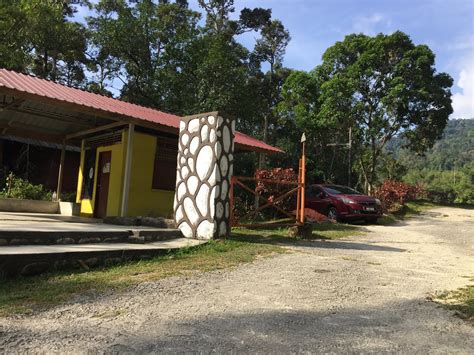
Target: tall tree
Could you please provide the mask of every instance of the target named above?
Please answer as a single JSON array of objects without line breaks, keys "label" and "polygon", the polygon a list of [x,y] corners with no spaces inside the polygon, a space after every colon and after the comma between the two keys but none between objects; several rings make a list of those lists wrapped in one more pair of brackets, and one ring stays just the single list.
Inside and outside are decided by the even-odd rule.
[{"label": "tall tree", "polygon": [[27,39],[27,34],[28,26],[26,25],[28,21],[27,14],[16,0],[2,0],[0,8],[0,35],[2,39],[0,42],[0,67],[6,68],[18,71],[25,72],[30,59],[29,47]]},{"label": "tall tree", "polygon": [[[269,63],[269,71],[265,78],[268,82],[267,86],[266,105],[264,114],[263,131],[263,141],[268,142],[268,135],[269,125],[274,117],[275,108],[280,99],[279,90],[283,81],[277,79],[284,79],[286,72],[282,70],[282,63],[286,48],[291,38],[289,33],[284,27],[282,23],[278,20],[273,20],[265,23],[261,31],[261,38],[257,40],[252,56],[252,60],[260,65],[262,63]],[[261,169],[264,163],[264,154],[260,152],[258,165]]]},{"label": "tall tree", "polygon": [[[190,9],[184,0],[158,2],[150,0],[131,1],[121,0],[101,0],[95,7],[98,16],[88,18],[88,23],[93,35],[93,46],[91,50],[99,80],[102,78],[109,81],[114,77],[122,81],[121,95],[124,99],[144,105],[156,107],[181,114],[187,98],[191,73],[188,69],[191,46],[198,36],[197,23],[201,15]],[[103,84],[98,84],[98,89],[103,88]]]},{"label": "tall tree", "polygon": [[425,45],[414,45],[409,36],[399,31],[389,35],[380,34],[372,38],[362,34],[353,34],[329,48],[323,55],[323,63],[310,74],[320,83],[320,95],[304,105],[310,107],[319,107],[317,115],[309,118],[333,126],[352,126],[358,155],[358,163],[363,180],[364,187],[370,192],[377,180],[377,164],[385,146],[394,136],[398,135],[406,138],[407,145],[413,152],[422,152],[433,145],[436,139],[440,137],[452,111],[450,88],[453,80],[447,73],[437,73],[434,66],[435,57],[432,51]]},{"label": "tall tree", "polygon": [[76,5],[86,5],[87,1],[57,0],[20,0],[18,1],[7,1],[0,11],[0,16],[5,19],[0,26],[1,33],[3,40],[1,46],[0,64],[4,67],[25,72],[31,72],[41,77],[71,85],[81,85],[85,80],[84,67],[86,60],[84,55],[87,45],[86,31],[83,25],[71,19],[76,10]]},{"label": "tall tree", "polygon": [[231,15],[235,10],[233,0],[199,0],[199,4],[203,9],[206,15],[206,24],[202,31],[202,36],[197,46],[196,75],[195,79],[197,94],[195,102],[194,111],[221,110],[235,117],[239,122],[244,113],[248,114],[246,108],[253,105],[245,101],[248,99],[249,59],[249,51],[236,40],[236,36],[245,32],[257,30],[271,18],[271,11],[259,8],[242,10],[237,20],[232,20]]}]

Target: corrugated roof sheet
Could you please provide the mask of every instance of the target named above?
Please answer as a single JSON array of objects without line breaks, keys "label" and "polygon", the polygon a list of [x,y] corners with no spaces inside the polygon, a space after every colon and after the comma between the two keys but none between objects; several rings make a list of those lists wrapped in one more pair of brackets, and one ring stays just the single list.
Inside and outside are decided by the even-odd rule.
[{"label": "corrugated roof sheet", "polygon": [[[100,111],[131,117],[139,120],[143,120],[178,129],[181,118],[175,115],[112,98],[78,89],[59,84],[43,79],[28,75],[22,74],[4,69],[0,69],[0,86],[21,92],[42,97],[82,106]],[[236,131],[235,138],[235,143],[244,147],[271,152],[283,152],[281,150],[256,139]]]}]

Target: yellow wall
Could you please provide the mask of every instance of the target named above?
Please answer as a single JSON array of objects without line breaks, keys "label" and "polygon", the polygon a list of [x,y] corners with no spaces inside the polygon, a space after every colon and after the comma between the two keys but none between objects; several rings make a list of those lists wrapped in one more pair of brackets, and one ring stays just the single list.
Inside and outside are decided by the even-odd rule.
[{"label": "yellow wall", "polygon": [[82,174],[84,167],[84,161],[85,157],[84,150],[84,141],[82,141],[81,145],[81,149],[80,162],[78,176],[77,190],[76,197],[76,203],[81,203],[82,184],[83,182],[83,174]]},{"label": "yellow wall", "polygon": [[158,190],[152,188],[152,182],[157,138],[153,136],[142,133],[136,132],[134,138],[131,175],[129,196],[128,215],[133,216],[159,216],[168,217],[172,216],[173,210],[173,205],[174,191]]},{"label": "yellow wall", "polygon": [[[156,137],[139,132],[135,132],[134,136],[130,186],[129,194],[128,211],[127,215],[132,216],[159,216],[168,217],[172,216],[173,206],[174,191],[156,190],[152,188],[152,183],[154,163],[154,159],[156,148]],[[110,177],[107,210],[107,216],[119,216],[122,196],[125,158],[125,148],[127,145],[127,133],[125,130],[122,135],[122,143],[104,147],[97,148],[97,153],[94,177],[94,187],[92,200],[87,199],[81,200],[82,177],[82,173],[84,162],[84,149],[82,149],[77,192],[77,202],[81,204],[81,216],[93,216],[93,212],[96,193],[96,185],[98,162],[100,152],[107,151],[112,151],[112,156]]]}]

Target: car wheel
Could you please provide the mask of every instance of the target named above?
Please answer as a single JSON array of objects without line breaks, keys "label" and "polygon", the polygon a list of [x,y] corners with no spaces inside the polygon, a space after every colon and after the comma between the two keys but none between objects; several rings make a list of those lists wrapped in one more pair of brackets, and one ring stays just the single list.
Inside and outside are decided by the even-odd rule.
[{"label": "car wheel", "polygon": [[337,209],[334,207],[330,207],[328,210],[327,216],[329,221],[335,222],[339,221],[339,215]]}]

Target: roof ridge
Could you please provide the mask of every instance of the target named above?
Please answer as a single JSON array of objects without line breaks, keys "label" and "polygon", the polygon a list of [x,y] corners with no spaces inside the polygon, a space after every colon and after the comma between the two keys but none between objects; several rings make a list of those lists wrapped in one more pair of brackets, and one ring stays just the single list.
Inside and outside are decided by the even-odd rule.
[{"label": "roof ridge", "polygon": [[[55,82],[49,79],[44,79],[30,73],[21,73],[4,68],[0,68],[0,87],[17,92],[67,103],[74,105],[91,108],[98,111],[121,115],[121,116],[134,118],[138,120],[151,122],[162,126],[166,126],[174,129],[179,130],[180,122],[184,117],[167,112],[115,98],[91,92],[87,90]],[[282,152],[282,150],[251,136],[241,132],[236,131],[236,141],[239,145],[257,148],[266,151]]]},{"label": "roof ridge", "polygon": [[48,78],[43,78],[33,73],[29,73],[19,72],[1,67],[0,66],[0,71],[4,71],[18,75],[29,77],[35,79],[46,81],[50,83],[75,90],[77,90],[94,95],[97,95],[104,98],[109,99],[128,104],[136,106],[142,108],[155,111],[180,118],[183,117],[163,110],[139,104],[114,97],[111,97],[103,94],[90,91],[84,88],[72,86],[70,85],[56,82]]}]

